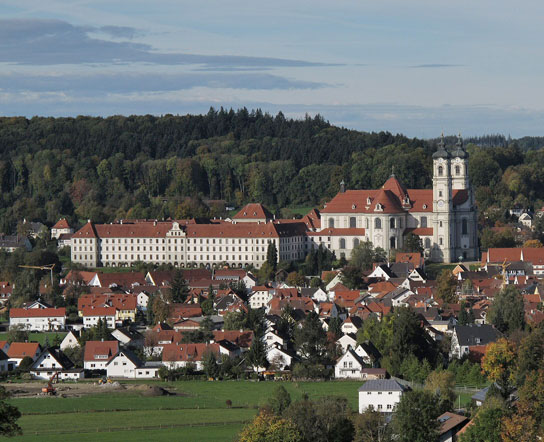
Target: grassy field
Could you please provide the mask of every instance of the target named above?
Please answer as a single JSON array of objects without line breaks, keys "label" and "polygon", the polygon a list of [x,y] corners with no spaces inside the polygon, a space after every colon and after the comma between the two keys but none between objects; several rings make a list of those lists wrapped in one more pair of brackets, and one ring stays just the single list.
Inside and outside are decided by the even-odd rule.
[{"label": "grassy field", "polygon": [[[289,391],[294,401],[306,394],[311,398],[330,395],[346,396],[355,410],[357,405],[357,391],[362,382],[268,382],[226,381],[220,382],[194,381],[166,383],[158,381],[152,382],[178,394],[171,396],[145,397],[135,390],[116,391],[81,397],[52,397],[20,398],[9,401],[19,408],[23,415],[19,422],[25,434],[13,440],[50,440],[69,439],[77,434],[78,440],[148,440],[150,436],[154,440],[180,440],[216,441],[233,440],[244,424],[253,418],[259,405],[263,405],[278,385],[282,385]],[[232,408],[227,407],[226,400],[232,400]]]},{"label": "grassy field", "polygon": [[[13,399],[9,401],[19,408],[23,415],[19,422],[25,434],[12,440],[28,441],[71,440],[76,434],[79,441],[99,440],[104,441],[142,441],[147,440],[228,441],[233,440],[245,423],[253,418],[259,406],[265,404],[278,385],[284,385],[295,402],[306,394],[311,398],[333,395],[347,397],[353,409],[357,409],[358,389],[363,382],[357,381],[305,382],[195,381],[184,381],[168,383],[158,381],[145,383],[160,385],[177,394],[166,396],[144,397],[138,389],[109,391],[81,397],[42,397]],[[470,402],[471,393],[462,392],[461,397],[461,407]],[[226,400],[232,401],[232,408],[227,407]]]},{"label": "grassy field", "polygon": [[[47,336],[48,336],[50,345],[53,345],[53,340],[54,342],[55,335],[58,335],[61,340],[66,336],[67,332],[41,332],[37,333],[29,333],[29,342],[37,342],[43,346]],[[7,333],[0,333],[0,340],[7,340]]]}]

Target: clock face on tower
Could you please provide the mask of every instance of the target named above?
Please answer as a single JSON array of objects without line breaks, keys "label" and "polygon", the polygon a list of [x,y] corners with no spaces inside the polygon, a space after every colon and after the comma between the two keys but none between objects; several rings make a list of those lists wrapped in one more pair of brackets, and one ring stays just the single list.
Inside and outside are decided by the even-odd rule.
[{"label": "clock face on tower", "polygon": [[444,205],[444,201],[440,200],[438,202],[438,207],[442,208]]}]

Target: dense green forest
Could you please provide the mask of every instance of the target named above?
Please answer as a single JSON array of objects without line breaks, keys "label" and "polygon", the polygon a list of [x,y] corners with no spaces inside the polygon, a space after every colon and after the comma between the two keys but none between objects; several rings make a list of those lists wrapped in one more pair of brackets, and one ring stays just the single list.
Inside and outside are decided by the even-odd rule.
[{"label": "dense green forest", "polygon": [[[335,127],[319,116],[297,120],[287,119],[280,113],[274,117],[257,110],[244,110],[211,110],[205,115],[55,118],[0,118],[0,232],[12,233],[23,218],[52,224],[63,215],[76,225],[89,218],[100,223],[120,218],[180,218],[224,215],[224,206],[217,199],[238,207],[248,201],[262,202],[278,214],[290,215],[288,208],[316,206],[337,193],[342,178],[349,188],[375,188],[381,186],[395,167],[395,173],[408,187],[418,188],[431,186],[431,156],[437,140],[418,140],[385,132],[369,133]],[[528,208],[539,207],[544,199],[544,138],[526,138],[515,140],[497,135],[471,139],[467,149],[471,155],[470,172],[483,220],[490,223],[503,219],[507,210],[515,203]],[[455,137],[447,137],[447,144],[455,144]]]}]

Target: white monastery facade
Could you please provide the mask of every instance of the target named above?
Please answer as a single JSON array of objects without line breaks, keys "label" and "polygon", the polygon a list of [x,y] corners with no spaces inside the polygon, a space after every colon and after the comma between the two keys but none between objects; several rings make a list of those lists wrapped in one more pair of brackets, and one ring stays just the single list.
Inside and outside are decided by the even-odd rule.
[{"label": "white monastery facade", "polygon": [[90,221],[72,236],[71,261],[90,267],[109,266],[129,266],[139,261],[158,264],[169,263],[179,267],[220,266],[243,267],[251,265],[259,268],[266,260],[269,243],[275,243],[279,260],[301,260],[313,249],[322,246],[334,252],[338,258],[343,256],[349,260],[352,249],[363,241],[371,241],[375,247],[380,247],[387,251],[403,248],[405,236],[410,232],[422,238],[426,258],[436,262],[451,262],[478,259],[477,232],[477,213],[468,175],[468,155],[460,138],[452,149],[447,150],[442,139],[433,157],[433,189],[407,189],[393,174],[379,190],[345,190],[343,183],[340,191],[320,212],[314,209],[300,220],[278,220],[261,204],[247,204],[233,219],[200,221],[193,220],[163,221],[121,221],[109,224],[95,224]]}]

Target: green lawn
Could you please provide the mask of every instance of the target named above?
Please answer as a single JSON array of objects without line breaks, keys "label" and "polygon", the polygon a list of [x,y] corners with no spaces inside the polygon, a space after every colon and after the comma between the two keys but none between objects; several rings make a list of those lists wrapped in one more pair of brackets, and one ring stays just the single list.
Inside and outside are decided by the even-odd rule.
[{"label": "green lawn", "polygon": [[[29,335],[29,342],[39,342],[43,347],[45,340],[48,336],[50,345],[53,345],[53,340],[54,342],[55,335],[58,335],[61,340],[66,336],[67,332],[30,332]],[[0,333],[0,340],[7,340],[7,333]]]},{"label": "green lawn", "polygon": [[[189,381],[166,383],[159,381],[145,382],[164,386],[178,394],[174,396],[146,397],[136,390],[101,392],[95,395],[70,398],[52,397],[21,398],[9,400],[24,414],[19,421],[25,435],[14,440],[36,440],[44,441],[64,439],[69,440],[77,434],[77,439],[82,441],[101,440],[173,440],[223,441],[233,440],[244,424],[252,419],[257,412],[258,406],[266,403],[268,398],[279,385],[283,385],[289,392],[294,401],[306,394],[311,398],[329,395],[346,396],[355,410],[357,406],[357,391],[362,383],[349,381],[311,382]],[[226,400],[232,400],[232,409],[226,406]]]},{"label": "green lawn", "polygon": [[278,385],[282,385],[289,391],[294,401],[306,394],[311,398],[329,395],[337,395],[347,397],[355,411],[357,407],[357,391],[362,383],[349,381],[311,382],[261,382],[239,381],[184,381],[169,383],[158,381],[146,383],[154,383],[176,391],[177,396],[142,397],[138,392],[130,391],[118,391],[74,398],[46,397],[12,399],[12,403],[18,407],[22,413],[45,413],[102,410],[145,410],[190,408],[211,409],[227,408],[226,401],[231,400],[234,407],[256,407],[265,403]]},{"label": "green lawn", "polygon": [[[145,430],[123,431],[93,433],[77,432],[77,442],[94,442],[97,440],[104,442],[117,442],[121,441],[140,442],[148,442],[195,441],[203,442],[222,441],[234,441],[241,428],[241,424],[230,424],[226,425],[219,425],[200,427],[192,427]],[[20,437],[11,438],[12,441],[43,442],[57,442],[60,440],[71,440],[65,435],[33,435],[28,433]]]}]

